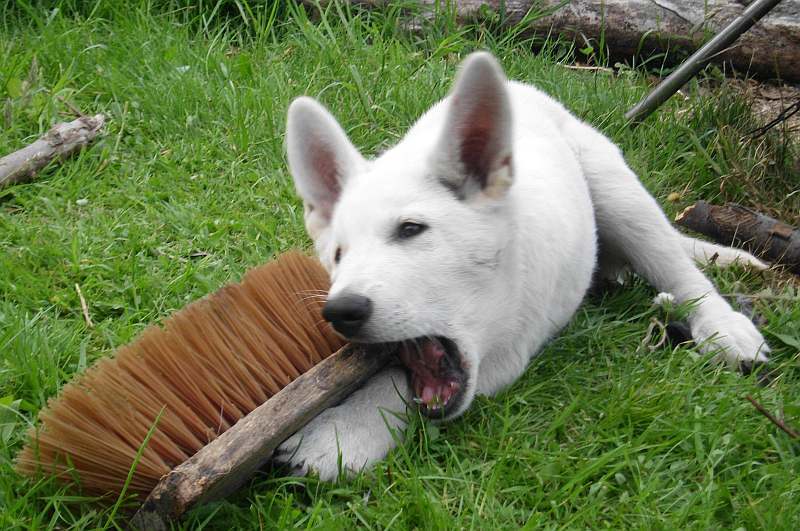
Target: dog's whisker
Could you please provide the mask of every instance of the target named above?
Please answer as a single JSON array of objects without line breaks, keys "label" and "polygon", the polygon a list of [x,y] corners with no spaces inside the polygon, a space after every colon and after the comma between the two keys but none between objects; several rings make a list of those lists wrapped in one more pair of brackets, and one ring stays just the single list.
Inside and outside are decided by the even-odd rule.
[{"label": "dog's whisker", "polygon": [[298,297],[298,300],[306,301],[307,300],[323,301],[323,302],[327,300],[327,297],[323,295],[310,295],[308,296]]},{"label": "dog's whisker", "polygon": [[311,289],[307,290],[301,290],[296,293],[301,294],[321,294],[327,296],[328,292],[327,290]]}]

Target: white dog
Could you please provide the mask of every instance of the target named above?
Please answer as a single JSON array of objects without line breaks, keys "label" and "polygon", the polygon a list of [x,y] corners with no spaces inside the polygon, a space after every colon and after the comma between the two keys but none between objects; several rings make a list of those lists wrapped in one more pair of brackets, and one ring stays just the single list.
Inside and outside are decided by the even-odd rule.
[{"label": "white dog", "polygon": [[276,456],[302,473],[313,469],[326,481],[337,478],[340,458],[345,471],[357,471],[383,458],[396,442],[391,431],[401,432],[406,404],[418,404],[423,413],[442,419],[454,418],[469,407],[476,393],[493,395],[519,378],[532,356],[568,323],[588,291],[594,275],[614,278],[626,266],[680,303],[695,302],[689,322],[694,340],[704,349],[731,364],[766,362],[769,349],[750,319],[732,309],[694,264],[716,254],[717,265],[741,260],[761,269],[765,265],[746,253],[684,237],[677,232],[625,162],[616,145],[535,87],[507,80],[495,59],[489,53],[475,53],[465,60],[450,95],[427,112],[395,147],[369,161],[352,145],[335,119],[315,100],[302,96],[291,104],[288,115],[287,144],[290,169],[305,206],[306,227],[333,282],[323,314],[344,337],[360,343],[395,343],[405,368],[390,366],[335,408],[328,409],[279,447]]}]

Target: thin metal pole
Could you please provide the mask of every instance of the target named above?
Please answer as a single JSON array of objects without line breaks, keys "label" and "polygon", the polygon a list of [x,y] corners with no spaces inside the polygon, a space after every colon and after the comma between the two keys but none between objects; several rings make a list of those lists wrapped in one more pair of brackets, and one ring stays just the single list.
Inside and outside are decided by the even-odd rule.
[{"label": "thin metal pole", "polygon": [[737,38],[773,9],[782,0],[756,0],[748,6],[740,16],[735,19],[685,61],[642,100],[625,114],[625,118],[629,120],[633,127],[642,121],[665,101],[681,88],[684,84],[706,66],[711,59],[733,43]]}]

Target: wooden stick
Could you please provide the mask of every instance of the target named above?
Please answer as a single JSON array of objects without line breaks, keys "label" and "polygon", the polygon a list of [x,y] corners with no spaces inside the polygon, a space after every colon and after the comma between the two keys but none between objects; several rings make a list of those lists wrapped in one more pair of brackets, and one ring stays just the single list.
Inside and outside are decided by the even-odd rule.
[{"label": "wooden stick", "polygon": [[758,402],[751,396],[747,395],[745,398],[763,415],[779,428],[791,437],[795,439],[800,439],[800,433],[789,427],[785,423],[785,422],[771,414],[765,407]]},{"label": "wooden stick", "polygon": [[142,530],[165,530],[169,528],[169,522],[178,518],[186,511],[199,504],[219,499],[234,491],[268,461],[276,447],[323,410],[337,403],[365,382],[368,378],[386,365],[394,354],[391,349],[347,346],[300,376],[182,464],[163,477],[130,522],[131,527]]},{"label": "wooden stick", "polygon": [[68,100],[60,95],[56,95],[57,99],[67,106],[73,114],[77,117],[82,117],[87,116],[83,112]]},{"label": "wooden stick", "polygon": [[83,116],[71,122],[57,124],[46,134],[30,145],[0,159],[0,188],[5,186],[30,180],[53,160],[62,160],[76,153],[93,141],[105,123],[105,118],[101,113],[94,116]]},{"label": "wooden stick", "polygon": [[736,204],[712,205],[703,201],[699,201],[676,216],[676,223],[707,236],[724,245],[730,245],[743,248],[767,260],[785,265],[794,273],[800,274],[800,230],[773,218]]},{"label": "wooden stick", "polygon": [[88,328],[93,328],[94,326],[89,314],[88,306],[84,297],[81,289],[78,283],[75,283],[75,288],[80,300],[80,304],[83,316],[86,324]]},{"label": "wooden stick", "polygon": [[561,66],[565,68],[574,70],[591,71],[599,71],[611,73],[616,72],[612,68],[600,66],[577,65],[561,64]]}]

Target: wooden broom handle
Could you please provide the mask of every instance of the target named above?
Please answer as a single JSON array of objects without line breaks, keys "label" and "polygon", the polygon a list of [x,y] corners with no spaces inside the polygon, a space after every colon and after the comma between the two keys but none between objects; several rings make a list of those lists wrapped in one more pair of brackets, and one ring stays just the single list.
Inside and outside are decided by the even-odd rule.
[{"label": "wooden broom handle", "polygon": [[131,528],[143,530],[167,530],[169,523],[196,505],[219,499],[233,492],[266,463],[277,446],[325,409],[334,405],[363,384],[368,378],[387,365],[395,352],[385,348],[367,348],[348,345],[304,373],[186,461],[161,478],[130,522]]}]

